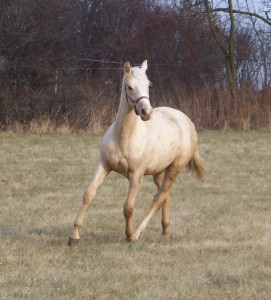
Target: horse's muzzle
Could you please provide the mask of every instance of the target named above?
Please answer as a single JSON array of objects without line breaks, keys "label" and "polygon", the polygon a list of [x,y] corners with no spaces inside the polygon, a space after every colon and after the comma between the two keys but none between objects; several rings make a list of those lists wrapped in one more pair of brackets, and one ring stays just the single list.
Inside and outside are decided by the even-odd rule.
[{"label": "horse's muzzle", "polygon": [[152,106],[150,104],[149,99],[145,98],[141,100],[140,100],[138,104],[135,106],[135,110],[136,114],[140,116],[141,120],[146,121],[150,120],[153,110]]},{"label": "horse's muzzle", "polygon": [[150,111],[145,111],[143,108],[142,111],[141,110],[140,116],[143,121],[147,121],[150,120],[153,110],[154,109],[148,110]]}]

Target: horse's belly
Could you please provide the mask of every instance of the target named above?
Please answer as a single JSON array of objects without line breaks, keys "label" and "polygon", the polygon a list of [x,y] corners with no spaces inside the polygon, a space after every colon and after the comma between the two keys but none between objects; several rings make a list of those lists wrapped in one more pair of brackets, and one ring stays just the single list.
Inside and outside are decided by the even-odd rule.
[{"label": "horse's belly", "polygon": [[146,169],[145,174],[153,174],[158,173],[166,169],[173,162],[179,165],[184,165],[190,161],[192,152],[192,147],[191,140],[189,134],[186,138],[183,134],[182,136],[176,129],[175,134],[168,135],[163,137],[163,135],[157,137],[157,141],[153,144],[156,145],[150,151],[148,163],[146,165]]},{"label": "horse's belly", "polygon": [[177,157],[181,155],[178,148],[176,146],[175,148],[170,150],[168,149],[160,152],[160,156],[157,150],[157,152],[153,152],[152,157],[146,165],[145,175],[149,175],[159,173],[166,169],[176,158]]}]

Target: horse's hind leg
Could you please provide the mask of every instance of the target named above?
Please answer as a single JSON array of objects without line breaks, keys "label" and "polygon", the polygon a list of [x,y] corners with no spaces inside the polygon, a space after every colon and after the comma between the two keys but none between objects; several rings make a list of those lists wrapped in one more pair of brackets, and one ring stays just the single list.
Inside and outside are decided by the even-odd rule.
[{"label": "horse's hind leg", "polygon": [[[169,224],[170,226],[169,217],[169,194],[164,201],[164,202],[162,205],[162,220],[161,222],[163,230],[163,235],[168,236],[170,235],[170,229]],[[160,187],[161,188],[164,177],[165,172],[163,170],[163,172],[156,174],[153,177],[155,183],[159,191]]]},{"label": "horse's hind leg", "polygon": [[108,175],[109,171],[105,169],[101,162],[99,162],[94,177],[92,181],[89,185],[85,193],[84,192],[83,200],[79,213],[75,222],[73,231],[69,239],[68,244],[70,246],[75,246],[79,244],[79,238],[80,240],[79,232],[82,226],[83,221],[86,211],[88,207],[92,201],[96,193],[97,188],[100,186],[106,176]]},{"label": "horse's hind leg", "polygon": [[166,236],[170,236],[171,232],[170,233],[169,211],[169,195],[165,200],[162,206],[162,221],[163,235]]},{"label": "horse's hind leg", "polygon": [[172,164],[166,169],[162,185],[158,192],[155,196],[152,204],[148,214],[138,228],[135,234],[135,239],[138,239],[140,235],[145,228],[152,217],[159,209],[165,202],[165,201],[168,196],[169,191],[175,180],[177,176],[180,172],[182,168],[175,166]]}]

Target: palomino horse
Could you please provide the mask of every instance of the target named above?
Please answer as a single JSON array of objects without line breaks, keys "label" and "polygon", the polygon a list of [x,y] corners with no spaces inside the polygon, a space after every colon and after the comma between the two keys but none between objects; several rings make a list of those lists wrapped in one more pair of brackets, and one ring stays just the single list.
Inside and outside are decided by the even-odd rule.
[{"label": "palomino horse", "polygon": [[[128,196],[123,208],[124,216],[126,220],[126,228],[125,232],[128,241],[137,240],[154,214],[162,206],[162,226],[164,235],[170,235],[169,222],[169,191],[177,176],[186,167],[200,178],[204,176],[204,169],[197,149],[197,134],[194,126],[190,119],[180,111],[166,107],[152,108],[149,99],[149,87],[150,83],[146,75],[147,61],[143,61],[141,67],[131,67],[128,61],[124,66],[124,72],[119,109],[114,122],[107,131],[102,141],[100,152],[100,157],[94,177],[84,194],[83,201],[79,214],[74,224],[74,228],[68,243],[71,247],[79,244],[79,234],[87,208],[94,198],[96,191],[110,171],[115,171],[125,176],[129,181],[129,187]],[[152,175],[159,192],[154,197],[148,214],[135,232],[132,225],[132,219],[136,197],[144,175]]]}]

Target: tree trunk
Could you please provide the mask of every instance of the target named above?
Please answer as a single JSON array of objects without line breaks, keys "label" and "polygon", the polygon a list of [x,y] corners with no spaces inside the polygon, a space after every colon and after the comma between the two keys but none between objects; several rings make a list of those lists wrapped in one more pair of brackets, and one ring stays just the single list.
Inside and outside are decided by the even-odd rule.
[{"label": "tree trunk", "polygon": [[229,87],[233,100],[233,111],[236,112],[237,108],[236,92],[237,88],[237,68],[235,58],[235,28],[233,8],[232,4],[232,0],[228,0],[229,9],[230,17],[230,32],[229,36],[225,39],[225,34],[221,31],[215,22],[212,14],[212,10],[210,4],[208,0],[204,0],[205,7],[207,14],[209,24],[214,37],[223,54],[225,61],[226,73]]}]

